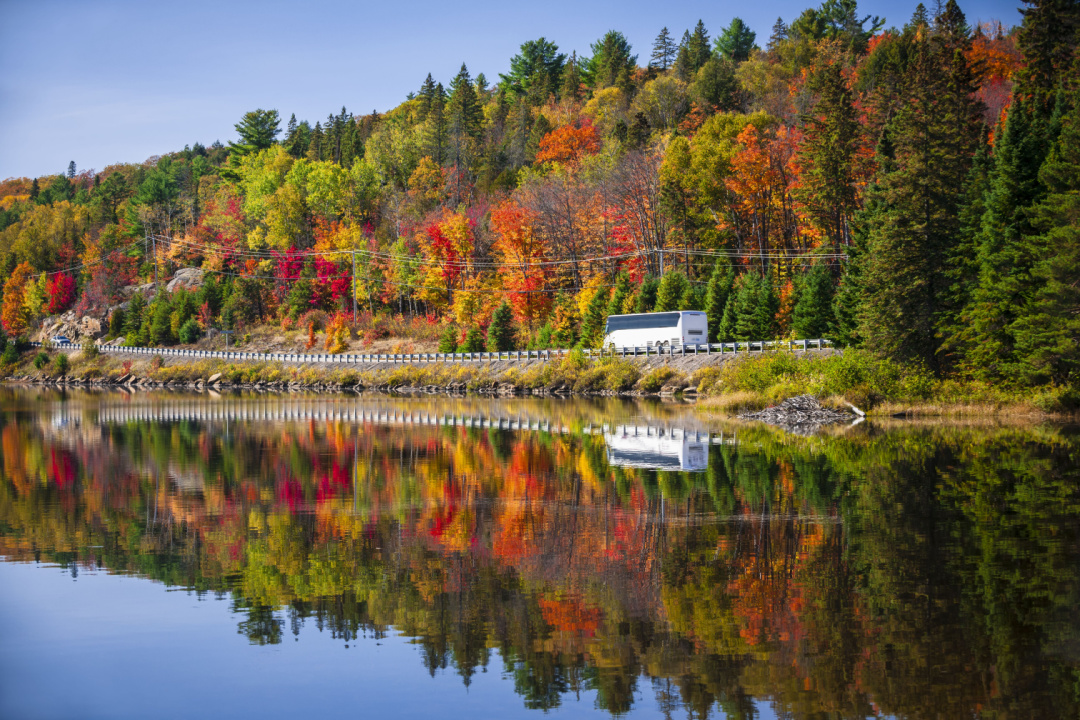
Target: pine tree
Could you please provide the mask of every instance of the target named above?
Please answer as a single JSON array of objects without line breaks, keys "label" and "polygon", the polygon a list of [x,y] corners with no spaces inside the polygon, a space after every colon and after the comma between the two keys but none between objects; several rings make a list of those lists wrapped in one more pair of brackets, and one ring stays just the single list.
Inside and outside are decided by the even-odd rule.
[{"label": "pine tree", "polygon": [[492,352],[505,352],[513,349],[515,343],[512,311],[508,303],[504,301],[495,311],[488,329],[487,340],[487,351]]},{"label": "pine tree", "polygon": [[[445,109],[448,133],[453,146],[454,155],[453,160],[455,165],[462,169],[471,153],[471,146],[481,135],[483,116],[479,101],[466,65],[463,63],[458,73],[451,83],[450,96]],[[461,177],[460,171],[456,176]]]},{"label": "pine tree", "polygon": [[767,51],[771,53],[775,52],[781,43],[789,37],[789,31],[787,26],[781,17],[778,17],[772,29],[772,33],[767,44]]},{"label": "pine tree", "polygon": [[1080,55],[1073,66],[1073,88],[1067,103],[1070,109],[1064,114],[1061,131],[1039,173],[1039,179],[1048,192],[1028,213],[1034,230],[1042,234],[1032,243],[1043,249],[1032,270],[1033,292],[1013,324],[1020,364],[1019,378],[1030,383],[1051,382],[1080,389],[1080,226],[1077,221],[1080,216],[1080,89],[1075,80],[1080,72]]},{"label": "pine tree", "polygon": [[703,311],[705,306],[705,301],[699,289],[693,283],[688,282],[684,291],[678,303],[677,309],[682,310]]},{"label": "pine tree", "polygon": [[760,291],[763,279],[759,274],[747,272],[740,277],[735,296],[730,326],[727,330],[732,339],[743,341],[763,339],[759,323],[758,306],[760,298]]},{"label": "pine tree", "polygon": [[472,353],[483,352],[485,347],[485,340],[483,332],[478,327],[474,326],[469,328],[463,341],[456,351],[466,353]]},{"label": "pine tree", "polygon": [[716,341],[721,342],[726,342],[734,340],[738,321],[739,297],[744,292],[744,287],[750,280],[749,274],[744,273],[735,279],[724,307],[721,321],[716,331]]},{"label": "pine tree", "polygon": [[1066,76],[1080,44],[1080,4],[1074,0],[1024,0],[1029,7],[1021,10],[1023,21],[1017,37],[1017,44],[1024,57],[1024,67],[1018,72],[1016,81],[1022,95],[1031,94],[1038,109],[1048,112],[1058,89],[1060,79]]},{"label": "pine tree", "polygon": [[632,289],[629,275],[625,272],[620,272],[617,277],[615,287],[607,309],[607,315],[614,315],[623,314],[623,308],[632,294]]},{"label": "pine tree", "polygon": [[690,36],[687,47],[693,73],[696,73],[708,61],[712,54],[710,44],[710,39],[707,31],[701,19],[699,19],[692,34]]},{"label": "pine tree", "polygon": [[678,305],[689,285],[686,275],[682,271],[672,270],[663,275],[660,281],[656,297],[655,312],[666,312],[680,309]]},{"label": "pine tree", "polygon": [[582,99],[582,84],[583,80],[579,61],[574,50],[563,71],[563,84],[561,90],[561,97],[576,103]]},{"label": "pine tree", "polygon": [[862,129],[852,98],[839,63],[833,62],[824,65],[811,77],[810,88],[817,94],[818,100],[804,117],[804,138],[799,150],[799,158],[803,170],[800,194],[816,224],[826,237],[829,245],[835,248],[850,245],[850,222],[859,205],[857,186]]},{"label": "pine tree", "polygon": [[607,310],[610,300],[609,290],[605,288],[599,288],[587,306],[582,323],[581,342],[585,347],[595,348],[599,347],[603,340],[603,333],[607,316]]},{"label": "pine tree", "polygon": [[67,170],[67,178],[72,179],[76,176],[76,163],[72,159],[69,163]]},{"label": "pine tree", "polygon": [[735,17],[729,25],[715,40],[715,51],[721,56],[735,63],[741,63],[748,59],[751,51],[757,47],[755,43],[756,35],[740,18]]},{"label": "pine tree", "polygon": [[432,73],[428,73],[424,81],[418,94],[419,104],[419,118],[421,121],[427,118],[432,109],[432,105],[436,97],[436,85],[431,74]]},{"label": "pine tree", "polygon": [[622,33],[615,31],[610,31],[599,40],[591,45],[593,55],[587,62],[587,80],[591,86],[597,89],[618,85],[621,76],[626,76],[636,65],[637,56],[632,54],[632,46]]},{"label": "pine tree", "polygon": [[735,282],[735,271],[734,267],[726,263],[723,258],[718,258],[715,263],[707,287],[704,310],[707,316],[709,329],[709,337],[711,342],[717,342],[723,319],[724,312]]},{"label": "pine tree", "polygon": [[673,40],[667,27],[665,26],[654,41],[649,66],[651,68],[665,71],[673,64],[678,48]]},{"label": "pine tree", "polygon": [[321,123],[317,122],[315,127],[311,134],[311,137],[306,154],[307,159],[314,161],[319,161],[323,159],[323,145],[324,135]]},{"label": "pine tree", "polygon": [[692,52],[690,48],[691,36],[689,30],[685,30],[683,35],[679,43],[674,64],[674,69],[677,76],[685,82],[691,82],[697,69],[694,65]]},{"label": "pine tree", "polygon": [[642,282],[636,295],[634,309],[636,313],[645,313],[652,312],[656,304],[659,286],[659,282],[656,278],[650,277]]},{"label": "pine tree", "polygon": [[828,335],[835,322],[832,305],[834,292],[832,270],[824,263],[817,263],[799,280],[797,300],[792,311],[792,330],[796,338],[803,339],[823,338]]},{"label": "pine tree", "polygon": [[905,31],[913,38],[912,57],[903,77],[902,104],[887,128],[893,148],[892,166],[880,179],[880,210],[871,218],[864,290],[866,301],[860,316],[860,331],[873,351],[900,361],[921,361],[934,368],[939,368],[936,326],[947,307],[949,281],[946,264],[960,238],[959,209],[963,199],[963,183],[968,174],[978,138],[981,107],[973,98],[975,87],[961,47],[970,39],[955,0],[950,0],[938,20],[939,34],[929,34],[920,11]]}]

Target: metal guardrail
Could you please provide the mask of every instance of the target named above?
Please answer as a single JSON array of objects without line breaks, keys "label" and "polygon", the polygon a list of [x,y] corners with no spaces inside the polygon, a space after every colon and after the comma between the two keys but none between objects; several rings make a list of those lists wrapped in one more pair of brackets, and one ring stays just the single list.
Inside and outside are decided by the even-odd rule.
[{"label": "metal guardrail", "polygon": [[[490,362],[499,360],[516,361],[542,360],[547,361],[568,356],[573,350],[566,349],[463,353],[352,354],[308,353],[253,353],[234,351],[210,351],[176,348],[134,347],[98,345],[99,352],[110,354],[156,355],[200,359],[215,359],[254,362],[275,362],[297,364],[323,363],[340,364],[394,364]],[[600,358],[607,357],[677,356],[764,352],[768,350],[821,350],[832,346],[831,340],[815,339],[780,341],[739,341],[723,343],[684,345],[666,345],[583,350],[584,356]],[[80,344],[50,344],[55,349],[81,350]],[[42,343],[33,341],[30,346],[41,347]]]}]

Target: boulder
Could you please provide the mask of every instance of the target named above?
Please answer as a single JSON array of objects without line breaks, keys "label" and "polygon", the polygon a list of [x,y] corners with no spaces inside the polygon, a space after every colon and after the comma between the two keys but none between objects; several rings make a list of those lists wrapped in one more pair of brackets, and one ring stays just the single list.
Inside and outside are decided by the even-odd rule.
[{"label": "boulder", "polygon": [[196,290],[203,285],[204,271],[196,268],[184,268],[177,271],[172,280],[167,284],[166,288],[170,293],[182,287],[190,291]]}]

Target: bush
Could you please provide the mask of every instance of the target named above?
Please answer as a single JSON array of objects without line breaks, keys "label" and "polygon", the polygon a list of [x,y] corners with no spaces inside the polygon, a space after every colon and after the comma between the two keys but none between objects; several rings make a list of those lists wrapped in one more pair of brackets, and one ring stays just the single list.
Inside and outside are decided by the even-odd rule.
[{"label": "bush", "polygon": [[6,343],[3,353],[0,356],[0,361],[7,365],[13,365],[18,361],[19,355],[16,343],[12,342]]},{"label": "bush", "polygon": [[484,352],[485,342],[484,333],[476,326],[470,328],[463,342],[457,349],[458,352],[469,353],[480,352]]},{"label": "bush", "polygon": [[641,391],[648,393],[656,393],[674,377],[678,374],[674,369],[667,366],[663,366],[654,369],[639,381],[638,386]]},{"label": "bush", "polygon": [[35,356],[33,360],[33,364],[36,369],[41,369],[48,364],[49,360],[49,356],[46,352],[42,351]]},{"label": "bush", "polygon": [[81,349],[82,349],[83,357],[90,359],[100,356],[100,350],[98,345],[91,338],[87,338],[84,342]]},{"label": "bush", "polygon": [[54,360],[54,369],[57,374],[62,375],[66,375],[70,369],[70,363],[68,357],[65,353],[59,353]]},{"label": "bush", "polygon": [[150,370],[157,370],[161,368],[163,364],[163,360],[161,356],[156,354],[152,356],[150,363]]},{"label": "bush", "polygon": [[178,334],[181,343],[186,344],[194,344],[199,338],[202,331],[197,321],[194,317],[190,317],[180,326]]}]

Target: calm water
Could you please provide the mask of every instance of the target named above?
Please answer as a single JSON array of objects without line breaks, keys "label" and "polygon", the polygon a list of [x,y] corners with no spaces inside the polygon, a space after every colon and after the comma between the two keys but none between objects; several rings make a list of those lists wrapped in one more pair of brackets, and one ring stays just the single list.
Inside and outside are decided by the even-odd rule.
[{"label": "calm water", "polygon": [[773,430],[710,424],[685,407],[607,402],[58,393],[0,391],[0,718],[291,717],[584,717],[1077,718],[1080,711],[1080,444],[1073,429],[1056,427],[857,426],[805,439]]}]

